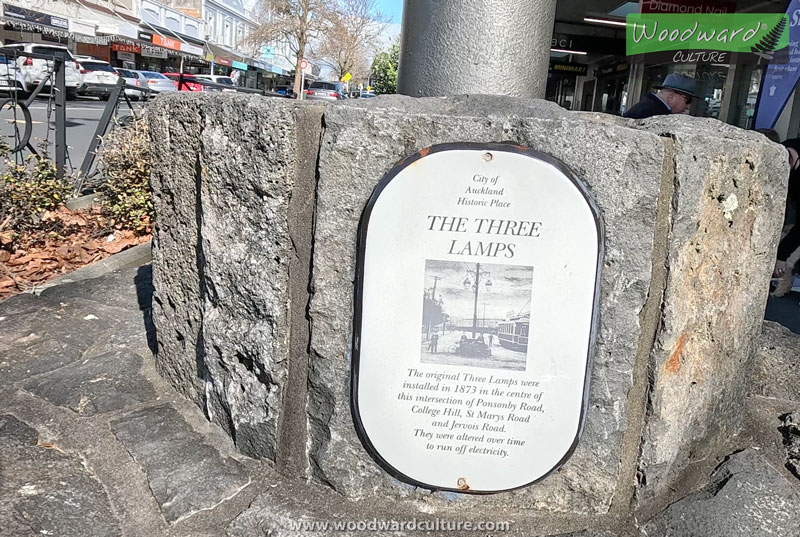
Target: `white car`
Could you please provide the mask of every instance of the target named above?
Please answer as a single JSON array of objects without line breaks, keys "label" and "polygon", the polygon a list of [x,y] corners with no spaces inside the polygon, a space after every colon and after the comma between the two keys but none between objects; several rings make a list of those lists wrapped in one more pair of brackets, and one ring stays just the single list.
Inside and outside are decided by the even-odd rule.
[{"label": "white car", "polygon": [[75,58],[78,62],[81,68],[80,72],[83,76],[83,82],[78,90],[78,95],[87,96],[96,96],[104,100],[108,100],[113,90],[113,86],[118,83],[119,76],[112,66],[107,62],[89,57],[79,56]]},{"label": "white car", "polygon": [[12,58],[0,54],[0,92],[15,92],[17,91],[26,92],[27,90],[24,78],[21,72]]},{"label": "white car", "polygon": [[[120,68],[115,68],[116,71],[119,76],[125,80],[127,86],[131,86],[141,87],[144,78],[138,71]],[[141,98],[145,97],[145,93],[137,90],[130,87],[126,87],[124,91],[127,96],[134,100],[138,100]]]},{"label": "white car", "polygon": [[[63,53],[66,59],[65,66],[66,95],[67,99],[74,99],[83,81],[83,76],[80,72],[80,67],[71,55],[66,47],[36,43],[17,43],[4,46],[5,49],[14,49],[24,52],[48,55],[52,55],[57,52]],[[53,68],[53,61],[49,60],[22,56],[18,56],[16,62],[28,91],[33,91],[40,82],[46,79]]]},{"label": "white car", "polygon": [[133,71],[141,77],[141,85],[150,89],[160,92],[168,92],[177,91],[176,84],[170,79],[163,74],[152,71],[138,70],[140,71]]},{"label": "white car", "polygon": [[226,86],[230,86],[230,89],[226,88],[223,89],[219,88],[212,88],[218,91],[221,89],[221,91],[235,92],[235,85],[232,79],[228,76],[216,75],[197,74],[193,76],[197,79],[207,81],[212,83]]}]

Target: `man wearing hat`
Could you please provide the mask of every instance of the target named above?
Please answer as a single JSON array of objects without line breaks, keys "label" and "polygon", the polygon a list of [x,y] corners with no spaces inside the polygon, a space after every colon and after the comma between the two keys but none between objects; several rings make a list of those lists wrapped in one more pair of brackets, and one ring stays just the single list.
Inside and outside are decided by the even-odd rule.
[{"label": "man wearing hat", "polygon": [[659,91],[655,93],[650,93],[638,103],[625,113],[623,117],[635,119],[643,119],[658,115],[677,114],[683,114],[692,102],[692,98],[697,97],[695,93],[695,79],[679,74],[671,74],[666,77],[663,85],[653,87]]}]

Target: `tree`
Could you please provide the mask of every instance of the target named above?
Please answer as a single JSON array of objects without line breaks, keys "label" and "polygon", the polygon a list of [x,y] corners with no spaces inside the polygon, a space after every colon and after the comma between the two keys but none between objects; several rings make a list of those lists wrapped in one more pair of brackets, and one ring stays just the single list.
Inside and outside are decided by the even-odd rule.
[{"label": "tree", "polygon": [[379,94],[389,94],[396,93],[400,47],[398,42],[395,42],[388,51],[383,51],[376,55],[372,64],[375,92]]},{"label": "tree", "polygon": [[348,72],[356,79],[364,79],[368,76],[367,53],[373,51],[383,28],[382,24],[388,20],[384,15],[376,10],[376,0],[338,0],[329,25],[324,34],[319,52],[319,56],[334,69],[339,80]]},{"label": "tree", "polygon": [[336,19],[336,0],[259,0],[256,15],[259,24],[249,37],[250,41],[257,44],[279,41],[287,41],[294,58],[289,58],[295,66],[294,90],[299,97],[301,93],[301,71],[300,64],[307,54],[311,53],[311,46],[331,25],[331,21]]}]

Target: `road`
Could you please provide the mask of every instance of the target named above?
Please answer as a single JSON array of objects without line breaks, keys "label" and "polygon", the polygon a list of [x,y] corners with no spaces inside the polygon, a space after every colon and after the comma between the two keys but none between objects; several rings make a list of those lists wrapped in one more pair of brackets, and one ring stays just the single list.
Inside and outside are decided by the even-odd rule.
[{"label": "road", "polygon": [[[435,354],[429,347],[429,342],[423,342],[421,348],[421,362],[428,363],[476,367],[495,369],[524,371],[526,367],[526,353],[513,351],[500,346],[496,337],[493,337],[493,342],[491,346],[491,357],[473,357],[461,356],[452,352],[463,334],[470,339],[472,335],[470,332],[452,331],[441,334],[437,343],[437,348]],[[484,340],[488,345],[488,334]]]},{"label": "road", "polygon": [[[78,169],[88,149],[107,102],[88,97],[67,102],[67,112],[66,137],[68,152],[69,163],[74,169]],[[48,99],[38,98],[30,107],[33,126],[31,142],[38,152],[40,142],[49,138],[50,144],[48,151],[52,159],[55,151],[55,115],[54,106],[50,116],[50,130],[48,134]],[[14,130],[15,121],[13,111],[7,107],[0,111],[0,126],[2,135],[9,145],[15,145]],[[127,104],[123,102],[118,112],[119,117],[130,114]],[[21,134],[24,124],[22,115],[18,111],[16,121]],[[134,107],[138,109],[142,106],[135,103]]]}]

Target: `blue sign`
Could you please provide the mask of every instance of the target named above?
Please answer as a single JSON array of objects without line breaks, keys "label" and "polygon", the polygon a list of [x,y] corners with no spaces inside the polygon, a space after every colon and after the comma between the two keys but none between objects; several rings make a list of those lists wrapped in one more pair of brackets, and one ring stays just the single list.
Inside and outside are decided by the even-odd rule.
[{"label": "blue sign", "polygon": [[755,128],[773,128],[800,78],[800,37],[800,0],[791,0],[787,9],[786,14],[790,24],[789,44],[789,59],[782,58],[769,64],[759,94],[759,99],[756,114]]},{"label": "blue sign", "polygon": [[274,58],[275,52],[275,47],[273,46],[267,46],[265,45],[261,47],[261,55],[262,59],[266,60],[270,60]]},{"label": "blue sign", "polygon": [[248,68],[247,64],[242,62],[236,61],[232,61],[232,66],[233,68],[246,71]]}]

